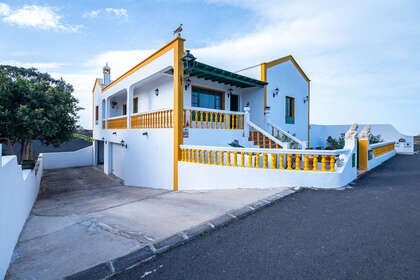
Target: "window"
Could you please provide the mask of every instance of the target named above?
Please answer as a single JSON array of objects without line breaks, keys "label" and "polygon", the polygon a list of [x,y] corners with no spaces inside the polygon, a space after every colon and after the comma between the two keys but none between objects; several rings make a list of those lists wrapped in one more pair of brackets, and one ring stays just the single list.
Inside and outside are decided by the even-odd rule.
[{"label": "window", "polygon": [[215,90],[207,89],[199,87],[193,86],[192,89],[192,105],[193,107],[197,107],[213,109],[223,110],[224,102],[224,92]]},{"label": "window", "polygon": [[123,104],[123,109],[122,107],[123,111],[122,113],[124,114],[122,115],[125,115],[127,114],[127,105],[125,104]]},{"label": "window", "polygon": [[97,125],[99,118],[99,106],[96,106],[95,109],[95,119]]},{"label": "window", "polygon": [[286,104],[285,113],[286,111],[285,120],[286,124],[294,124],[295,122],[294,118],[295,114],[295,109],[294,107],[295,103],[295,99],[291,97],[286,96]]},{"label": "window", "polygon": [[138,97],[134,97],[133,100],[133,113],[138,113]]}]

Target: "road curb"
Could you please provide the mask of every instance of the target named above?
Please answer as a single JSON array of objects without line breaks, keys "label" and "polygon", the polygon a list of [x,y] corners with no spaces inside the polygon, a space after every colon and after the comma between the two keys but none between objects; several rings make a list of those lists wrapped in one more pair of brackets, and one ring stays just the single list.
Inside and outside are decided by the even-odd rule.
[{"label": "road curb", "polygon": [[278,201],[290,195],[299,191],[291,189],[286,191],[270,196],[238,209],[233,210],[227,213],[203,223],[181,232],[179,232],[165,239],[160,240],[150,245],[143,247],[128,254],[106,262],[97,265],[63,278],[67,280],[102,280],[110,277],[123,271],[148,261],[165,252],[191,241],[201,236],[212,232],[231,223],[236,220],[241,219],[269,206]]}]

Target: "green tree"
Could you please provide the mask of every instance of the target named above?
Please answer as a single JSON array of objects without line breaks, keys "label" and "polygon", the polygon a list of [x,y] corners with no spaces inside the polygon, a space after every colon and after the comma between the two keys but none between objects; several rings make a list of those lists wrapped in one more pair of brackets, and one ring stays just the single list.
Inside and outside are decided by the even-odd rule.
[{"label": "green tree", "polygon": [[28,69],[6,65],[0,65],[0,138],[7,143],[9,152],[13,153],[15,144],[21,144],[20,161],[25,160],[30,160],[33,158],[32,149],[32,140],[39,140],[44,144],[57,146],[72,139],[73,134],[76,130],[77,126],[77,112],[82,108],[78,107],[78,100],[72,95],[73,87],[62,79],[55,79],[46,73],[41,73],[37,70],[33,68]]}]

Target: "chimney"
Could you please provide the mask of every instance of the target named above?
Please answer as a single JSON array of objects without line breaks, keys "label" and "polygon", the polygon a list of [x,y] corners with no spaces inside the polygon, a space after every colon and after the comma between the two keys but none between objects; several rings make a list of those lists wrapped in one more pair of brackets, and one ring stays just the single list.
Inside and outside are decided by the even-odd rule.
[{"label": "chimney", "polygon": [[103,68],[103,82],[104,86],[108,86],[106,85],[110,84],[111,80],[110,75],[110,70],[111,70],[109,66],[108,67],[108,63],[106,63],[106,64]]}]

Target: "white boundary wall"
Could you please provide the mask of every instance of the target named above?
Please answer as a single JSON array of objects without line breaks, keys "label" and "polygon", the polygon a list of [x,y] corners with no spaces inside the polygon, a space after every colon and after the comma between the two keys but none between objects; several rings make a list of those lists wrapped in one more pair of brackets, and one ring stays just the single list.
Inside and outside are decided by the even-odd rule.
[{"label": "white boundary wall", "polygon": [[79,150],[70,152],[63,152],[43,153],[44,168],[46,169],[59,168],[63,168],[85,166],[89,166],[93,165],[93,150],[92,146],[88,146]]},{"label": "white boundary wall", "polygon": [[1,144],[0,147],[0,279],[4,278],[10,263],[12,255],[22,229],[30,213],[39,191],[39,187],[43,171],[43,159],[41,154],[37,163],[38,169],[36,175],[34,170],[22,170],[21,166],[17,164],[16,156],[1,156]]},{"label": "white boundary wall", "polygon": [[[380,165],[384,162],[391,158],[397,154],[397,151],[395,150],[392,151],[378,157],[375,157],[373,154],[373,158],[369,160],[367,164],[368,170],[370,170]],[[392,142],[386,142],[370,145],[368,147],[368,152],[371,153],[372,148],[383,146],[388,144],[395,143],[391,141]]]},{"label": "white boundary wall", "polygon": [[[395,148],[398,154],[414,154],[414,137],[405,135],[401,133],[390,124],[371,124],[371,134],[376,135],[380,135],[385,142],[392,141],[396,143]],[[324,147],[327,145],[326,140],[329,135],[335,138],[339,137],[341,133],[345,133],[349,129],[350,125],[323,125],[311,124],[310,131],[310,147]],[[361,124],[359,126],[358,133],[367,125]],[[400,139],[405,139],[406,142],[399,142]]]}]

